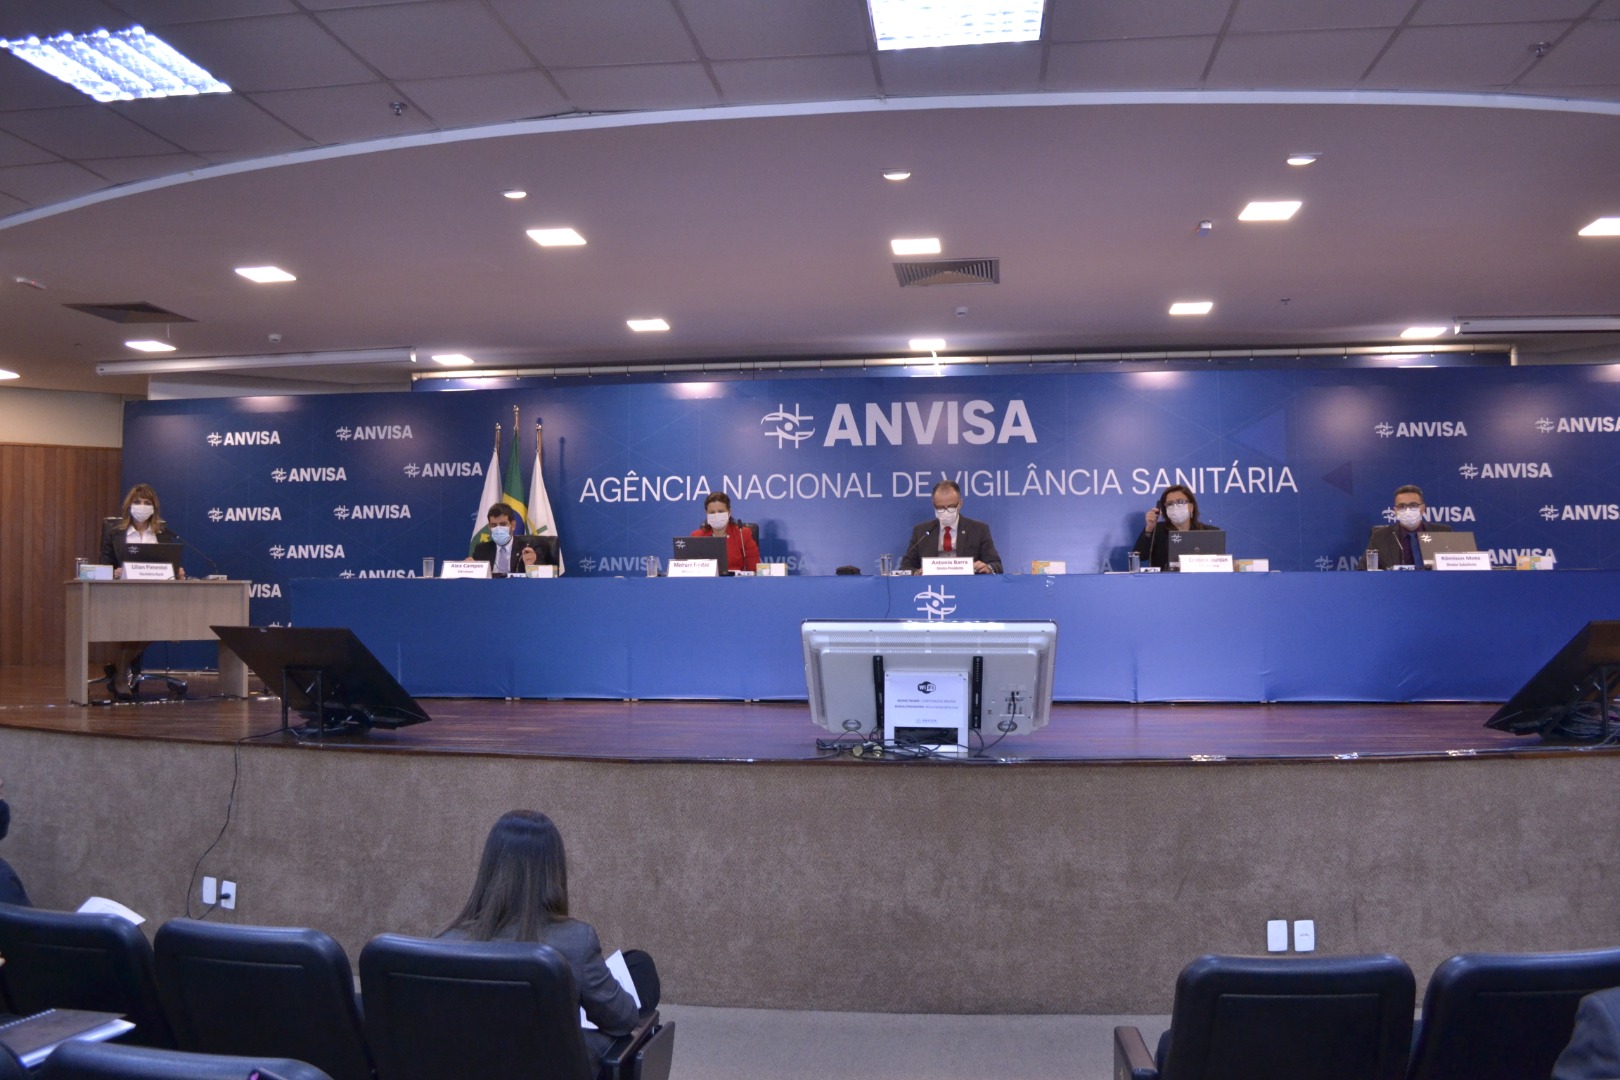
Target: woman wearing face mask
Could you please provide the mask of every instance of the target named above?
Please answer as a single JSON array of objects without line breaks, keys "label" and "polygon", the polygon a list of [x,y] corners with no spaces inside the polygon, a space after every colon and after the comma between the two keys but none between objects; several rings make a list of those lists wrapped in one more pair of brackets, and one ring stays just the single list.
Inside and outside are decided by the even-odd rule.
[{"label": "woman wearing face mask", "polygon": [[1163,491],[1155,507],[1146,512],[1144,528],[1133,549],[1145,564],[1167,571],[1169,563],[1169,535],[1170,531],[1213,530],[1220,527],[1200,520],[1196,497],[1186,486],[1172,485]]},{"label": "woman wearing face mask", "polygon": [[[169,529],[161,517],[159,500],[153,488],[146,484],[135,484],[124,498],[119,518],[106,522],[102,537],[100,562],[114,566],[115,577],[123,577],[123,565],[130,543],[179,543],[179,537]],[[140,673],[139,658],[149,642],[123,642],[116,644],[117,659],[103,669],[110,679],[113,697],[124,698]],[[177,568],[177,575],[182,578],[186,575],[182,566]]]},{"label": "woman wearing face mask", "polygon": [[754,572],[759,562],[759,553],[756,541],[750,528],[738,525],[731,520],[731,500],[725,492],[710,492],[705,499],[706,523],[689,535],[696,536],[725,536],[727,540],[728,570]]}]

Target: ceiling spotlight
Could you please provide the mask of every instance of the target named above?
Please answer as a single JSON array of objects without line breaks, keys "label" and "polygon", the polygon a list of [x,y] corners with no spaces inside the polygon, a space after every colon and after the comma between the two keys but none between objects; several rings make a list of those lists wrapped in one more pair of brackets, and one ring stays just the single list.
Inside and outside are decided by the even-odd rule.
[{"label": "ceiling spotlight", "polygon": [[916,255],[939,254],[942,249],[940,238],[898,238],[891,240],[891,247],[893,254],[899,256]]},{"label": "ceiling spotlight", "polygon": [[585,246],[586,239],[572,227],[530,229],[525,232],[529,237],[542,247],[577,246]]},{"label": "ceiling spotlight", "polygon": [[1313,152],[1299,153],[1292,154],[1285,159],[1288,165],[1297,167],[1310,165],[1318,160],[1321,155]]},{"label": "ceiling spotlight", "polygon": [[28,277],[19,275],[14,277],[14,283],[23,286],[38,290],[45,290],[46,286],[39,281]]},{"label": "ceiling spotlight", "polygon": [[908,347],[913,352],[937,352],[942,351],[948,346],[945,338],[918,338],[909,340]]},{"label": "ceiling spotlight", "polygon": [[1620,217],[1600,217],[1580,230],[1578,236],[1620,236]]},{"label": "ceiling spotlight", "polygon": [[899,182],[910,178],[911,172],[907,170],[893,169],[885,170],[881,175],[886,180],[894,182]]},{"label": "ceiling spotlight", "polygon": [[633,332],[661,332],[670,330],[670,326],[664,318],[649,318],[647,319],[627,319],[627,325]]},{"label": "ceiling spotlight", "polygon": [[291,282],[297,280],[295,276],[275,266],[259,266],[255,267],[241,267],[235,268],[235,273],[257,283],[272,283]]},{"label": "ceiling spotlight", "polygon": [[1173,316],[1207,315],[1213,308],[1213,301],[1183,301],[1172,303],[1167,312]]},{"label": "ceiling spotlight", "polygon": [[20,378],[19,373],[5,369],[0,369],[0,381],[9,380]]},{"label": "ceiling spotlight", "polygon": [[461,367],[472,366],[475,362],[471,357],[458,353],[432,354],[431,359],[442,366],[451,367]]},{"label": "ceiling spotlight", "polygon": [[143,352],[151,353],[175,351],[176,347],[171,344],[155,340],[143,339],[125,341],[124,345],[128,348]]},{"label": "ceiling spotlight", "polygon": [[518,188],[513,188],[502,191],[503,197],[510,200],[520,200],[526,198],[527,194],[526,190]]},{"label": "ceiling spotlight", "polygon": [[1440,326],[1410,326],[1401,332],[1400,337],[1404,339],[1430,339],[1442,336],[1452,331],[1451,324]]},{"label": "ceiling spotlight", "polygon": [[1251,201],[1239,214],[1239,221],[1287,221],[1303,206],[1301,201]]},{"label": "ceiling spotlight", "polygon": [[1199,237],[1207,237],[1212,234],[1213,228],[1213,221],[1208,219],[1200,220],[1194,233]]}]

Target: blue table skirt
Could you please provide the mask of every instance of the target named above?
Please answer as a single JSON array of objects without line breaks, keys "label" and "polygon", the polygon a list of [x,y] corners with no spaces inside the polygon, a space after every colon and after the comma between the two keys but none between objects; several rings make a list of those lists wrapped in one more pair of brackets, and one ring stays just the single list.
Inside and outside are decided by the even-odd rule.
[{"label": "blue table skirt", "polygon": [[1052,619],[1059,624],[1055,699],[1069,701],[1504,701],[1589,620],[1620,618],[1620,571],[1498,572],[1009,576],[933,578],[821,577],[696,579],[566,578],[556,580],[302,579],[291,582],[292,617],[298,626],[350,626],[413,695],[472,697],[802,699],[806,697],[799,625],[805,619],[927,618],[931,612],[955,620]]}]

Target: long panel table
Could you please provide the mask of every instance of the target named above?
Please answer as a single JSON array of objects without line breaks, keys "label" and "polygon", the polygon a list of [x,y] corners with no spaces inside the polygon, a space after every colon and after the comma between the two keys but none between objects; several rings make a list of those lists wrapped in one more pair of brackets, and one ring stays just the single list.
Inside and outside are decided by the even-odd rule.
[{"label": "long panel table", "polygon": [[290,584],[293,621],[298,626],[350,626],[410,692],[419,696],[623,698],[805,699],[799,624],[804,619],[948,618],[955,620],[1054,619],[1059,625],[1055,698],[1070,701],[1368,701],[1505,700],[1588,620],[1620,618],[1620,571],[1496,572],[905,577],[819,577],[694,579],[576,578],[545,580],[299,579]]}]

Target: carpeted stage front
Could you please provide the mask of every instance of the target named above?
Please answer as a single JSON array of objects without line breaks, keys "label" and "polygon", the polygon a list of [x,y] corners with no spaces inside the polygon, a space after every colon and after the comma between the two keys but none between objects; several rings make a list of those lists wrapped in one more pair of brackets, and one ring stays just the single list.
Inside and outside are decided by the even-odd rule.
[{"label": "carpeted stage front", "polygon": [[668,999],[689,1004],[900,1012],[1165,1013],[1177,970],[1200,952],[1262,952],[1268,918],[1315,919],[1321,952],[1395,951],[1421,975],[1455,951],[1584,948],[1620,944],[1620,804],[1615,750],[1552,747],[1482,728],[1492,705],[1059,705],[1045,730],[1005,739],[974,759],[910,761],[828,754],[803,704],[424,700],[432,723],[317,743],[280,734],[279,702],[210,700],[207,680],[193,681],[193,700],[86,708],[60,705],[56,670],[0,669],[0,770],[15,817],[1,850],[42,906],[73,907],[91,894],[112,896],[149,916],[148,929],[184,912],[193,866],[225,828],[198,871],[239,882],[240,907],[213,920],[316,926],[335,934],[352,955],[375,932],[435,933],[460,906],[489,823],[512,806],[545,809],[569,839],[573,906],[613,945],[647,947],[659,957]]}]

